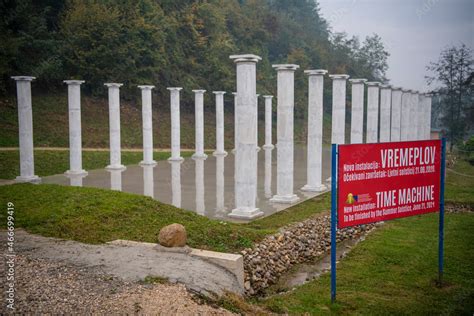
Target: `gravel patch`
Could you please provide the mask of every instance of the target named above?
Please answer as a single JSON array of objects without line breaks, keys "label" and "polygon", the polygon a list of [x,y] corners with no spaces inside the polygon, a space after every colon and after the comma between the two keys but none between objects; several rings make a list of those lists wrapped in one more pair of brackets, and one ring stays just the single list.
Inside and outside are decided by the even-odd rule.
[{"label": "gravel patch", "polygon": [[[16,281],[15,314],[126,314],[181,315],[233,315],[229,311],[197,303],[183,285],[177,284],[141,284],[137,282],[127,282],[108,274],[103,273],[100,268],[90,267],[79,267],[59,262],[54,262],[46,259],[32,258],[17,253],[15,260],[15,269]],[[2,294],[6,291],[5,272],[5,264],[0,264],[0,277],[2,285]],[[6,308],[3,296],[0,314],[8,314],[12,312]]]}]

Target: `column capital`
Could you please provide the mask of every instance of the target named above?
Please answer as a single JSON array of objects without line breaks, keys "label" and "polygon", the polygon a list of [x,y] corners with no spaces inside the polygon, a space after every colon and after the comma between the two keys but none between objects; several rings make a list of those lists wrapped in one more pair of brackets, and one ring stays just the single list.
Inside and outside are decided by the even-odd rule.
[{"label": "column capital", "polygon": [[411,90],[403,88],[401,89],[403,93],[410,93],[411,91]]},{"label": "column capital", "polygon": [[381,84],[380,87],[382,89],[390,89],[393,87],[391,85],[387,84]]},{"label": "column capital", "polygon": [[403,91],[403,88],[399,87],[396,87],[392,86],[392,91]]},{"label": "column capital", "polygon": [[294,64],[275,64],[271,67],[274,68],[278,71],[295,71],[301,66]]},{"label": "column capital", "polygon": [[261,94],[256,94],[257,99],[260,95]]},{"label": "column capital", "polygon": [[237,92],[232,92],[232,95],[236,96],[237,94]]},{"label": "column capital", "polygon": [[16,81],[31,81],[36,79],[36,77],[28,76],[12,76],[11,78]]},{"label": "column capital", "polygon": [[263,98],[268,99],[272,99],[273,97],[273,95],[263,95]]},{"label": "column capital", "polygon": [[206,90],[200,89],[195,89],[191,91],[194,92],[196,94],[203,94],[207,91]]},{"label": "column capital", "polygon": [[223,95],[227,92],[225,91],[213,91],[212,93],[216,95]]},{"label": "column capital", "polygon": [[168,87],[167,90],[172,91],[179,91],[183,89],[182,87]]},{"label": "column capital", "polygon": [[124,85],[121,83],[105,83],[103,84],[109,88],[114,87],[119,88]]},{"label": "column capital", "polygon": [[322,75],[323,76],[328,73],[328,71],[323,69],[316,69],[312,70],[306,70],[303,72],[309,76],[320,75]]},{"label": "column capital", "polygon": [[329,75],[330,78],[334,80],[339,80],[339,79],[343,80],[347,80],[350,76],[346,74],[333,74]]},{"label": "column capital", "polygon": [[367,79],[349,79],[349,83],[350,82],[353,84],[363,84],[367,82]]},{"label": "column capital", "polygon": [[378,87],[382,84],[379,82],[366,82],[367,86],[370,87]]},{"label": "column capital", "polygon": [[256,63],[262,59],[260,56],[252,54],[242,54],[240,55],[230,55],[229,58],[234,60],[234,63],[247,62],[252,62]]},{"label": "column capital", "polygon": [[155,88],[155,86],[153,85],[138,85],[137,87],[142,90],[151,90]]},{"label": "column capital", "polygon": [[427,92],[423,94],[425,97],[432,97],[436,94],[434,94],[430,92]]},{"label": "column capital", "polygon": [[66,83],[68,85],[81,85],[82,83],[86,83],[85,82],[84,80],[64,80],[63,83]]}]

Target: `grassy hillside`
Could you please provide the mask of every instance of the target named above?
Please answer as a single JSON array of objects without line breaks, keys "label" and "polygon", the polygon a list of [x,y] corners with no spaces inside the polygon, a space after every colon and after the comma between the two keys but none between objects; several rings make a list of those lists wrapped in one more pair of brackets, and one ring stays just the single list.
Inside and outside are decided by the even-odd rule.
[{"label": "grassy hillside", "polygon": [[[69,147],[67,94],[56,94],[40,95],[33,93],[33,111],[34,143],[35,147]],[[82,127],[83,147],[109,147],[109,132],[108,103],[107,99],[82,97]],[[142,131],[141,102],[121,100],[121,135],[123,148],[142,148]],[[0,98],[0,147],[18,147],[18,127],[16,97]],[[153,99],[153,114],[154,144],[155,148],[170,148],[170,122],[169,103],[162,104]],[[194,106],[182,104],[181,113],[181,143],[183,148],[194,148]],[[205,148],[215,148],[215,107],[214,96],[207,93],[205,99]],[[234,148],[234,137],[233,96],[229,94],[225,99],[225,148]],[[306,141],[306,120],[300,120],[295,123],[295,141]],[[264,142],[264,110],[263,99],[260,99],[259,108],[259,142],[262,146]],[[329,143],[330,135],[330,117],[325,115],[324,137]],[[274,110],[273,130],[274,144],[276,137],[276,111]]]}]

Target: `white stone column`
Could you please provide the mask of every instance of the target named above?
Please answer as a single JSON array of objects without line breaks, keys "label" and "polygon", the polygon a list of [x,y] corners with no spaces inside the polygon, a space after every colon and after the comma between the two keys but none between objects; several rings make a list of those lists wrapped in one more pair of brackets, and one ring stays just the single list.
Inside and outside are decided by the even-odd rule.
[{"label": "white stone column", "polygon": [[261,149],[258,145],[258,135],[259,131],[258,126],[258,110],[259,98],[260,94],[256,94],[256,99],[255,116],[255,124],[256,132],[255,136],[256,140],[256,147],[257,151],[260,151]]},{"label": "white stone column", "polygon": [[264,95],[263,97],[265,101],[265,143],[263,146],[264,149],[272,149],[275,147],[272,143],[272,100],[273,96],[271,95]]},{"label": "white stone column", "polygon": [[269,201],[277,203],[294,203],[300,199],[293,191],[294,173],[294,73],[300,66],[292,64],[279,64],[271,66],[277,70],[277,162],[277,183],[276,194]]},{"label": "white stone column", "polygon": [[236,129],[237,133],[236,138],[235,169],[235,207],[229,215],[231,217],[249,219],[264,215],[256,206],[257,160],[257,155],[255,139],[255,131],[256,81],[256,63],[262,58],[256,55],[248,54],[246,55],[233,55],[229,57],[236,63],[237,100],[236,104],[237,122]]},{"label": "white stone column", "polygon": [[319,70],[308,70],[304,71],[308,76],[308,123],[307,146],[307,184],[303,186],[301,190],[305,191],[318,192],[326,190],[327,188],[322,182],[322,148],[323,114],[323,92],[324,76],[327,72],[327,70],[317,69]]},{"label": "white stone column", "polygon": [[81,100],[80,85],[85,81],[77,80],[66,80],[62,81],[68,85],[68,104],[69,126],[69,143],[70,169],[64,173],[67,175],[87,175],[87,172],[82,167],[82,151],[81,128]]},{"label": "white stone column", "polygon": [[181,87],[171,87],[167,88],[170,92],[170,100],[171,122],[171,157],[167,160],[172,161],[182,161],[183,159],[180,152],[180,93]]},{"label": "white stone column", "polygon": [[424,118],[423,100],[423,95],[418,91],[416,91],[415,97],[415,101],[416,121],[416,140],[422,140],[423,138]]},{"label": "white stone column", "polygon": [[181,207],[181,166],[182,160],[172,160],[168,162],[171,164],[171,178],[172,200],[172,205],[179,208]]},{"label": "white stone column", "polygon": [[405,141],[409,140],[410,117],[411,113],[410,112],[410,90],[404,89],[402,89],[401,113],[400,130],[400,141]]},{"label": "white stone column", "polygon": [[381,85],[380,88],[380,142],[390,142],[391,120],[391,85]]},{"label": "white stone column", "polygon": [[16,182],[29,182],[38,183],[42,181],[38,176],[34,174],[34,159],[33,136],[32,104],[31,91],[31,81],[35,79],[35,77],[27,76],[15,76],[11,78],[16,81],[17,91],[18,112],[19,134],[20,160],[20,175],[15,178]]},{"label": "white stone column", "polygon": [[195,94],[195,152],[192,157],[195,158],[207,158],[207,156],[204,152],[204,94],[207,90],[192,90]]},{"label": "white stone column", "polygon": [[410,90],[409,105],[410,112],[409,123],[409,131],[408,140],[412,141],[416,140],[417,128],[416,124],[417,122],[417,118],[416,100],[415,102],[416,95],[416,91],[412,90]]},{"label": "white stone column", "polygon": [[238,108],[237,107],[237,92],[232,92],[232,94],[234,97],[234,148],[232,149],[232,153],[235,154],[237,141],[236,142],[237,134],[237,116],[238,118],[237,112]]},{"label": "white stone column", "polygon": [[392,87],[391,104],[391,127],[390,131],[391,131],[390,141],[395,142],[400,141],[401,116],[402,102],[402,89],[398,87]]},{"label": "white stone column", "polygon": [[380,82],[368,82],[367,84],[368,88],[367,107],[366,140],[366,143],[378,143],[378,130],[379,108],[379,90]]},{"label": "white stone column", "polygon": [[224,210],[225,212],[225,206],[224,197],[225,189],[224,166],[224,161],[225,157],[223,156],[216,156],[216,213],[223,213]]},{"label": "white stone column", "polygon": [[224,97],[225,91],[212,91],[215,95],[216,109],[216,149],[213,154],[215,156],[227,156],[227,152],[224,149]]},{"label": "white stone column", "polygon": [[265,164],[264,193],[266,198],[271,198],[272,196],[272,187],[271,189],[272,181],[272,154],[273,148],[264,148],[265,155],[265,159],[264,164]]},{"label": "white stone column", "polygon": [[205,158],[192,158],[195,162],[195,185],[196,195],[195,199],[196,203],[196,208],[197,214],[201,215],[205,215],[205,205],[204,196],[205,192],[204,181],[204,164]]},{"label": "white stone column", "polygon": [[332,128],[331,143],[336,144],[345,144],[345,118],[346,96],[346,81],[349,77],[349,75],[341,74],[339,75],[328,75],[333,80],[332,87]]},{"label": "white stone column", "polygon": [[110,150],[110,164],[105,168],[110,169],[121,170],[125,170],[126,168],[121,162],[121,143],[120,110],[120,87],[124,84],[116,83],[105,83],[104,85],[108,87],[109,109]]},{"label": "white stone column", "polygon": [[427,93],[426,95],[425,93],[425,116],[426,116],[425,120],[424,139],[429,140],[431,139],[431,122],[432,102],[432,94]]},{"label": "white stone column", "polygon": [[156,161],[153,158],[153,139],[152,116],[152,89],[155,87],[152,85],[139,85],[138,88],[141,89],[142,101],[142,113],[143,147],[143,159],[140,163],[140,165],[156,165]]},{"label": "white stone column", "polygon": [[143,169],[143,178],[144,192],[144,196],[148,196],[154,198],[154,167],[157,165],[149,164],[142,164],[141,166]]},{"label": "white stone column", "polygon": [[349,79],[352,85],[351,102],[351,135],[350,144],[358,144],[363,143],[363,133],[364,111],[364,91],[365,87],[364,83],[368,80],[366,79]]}]

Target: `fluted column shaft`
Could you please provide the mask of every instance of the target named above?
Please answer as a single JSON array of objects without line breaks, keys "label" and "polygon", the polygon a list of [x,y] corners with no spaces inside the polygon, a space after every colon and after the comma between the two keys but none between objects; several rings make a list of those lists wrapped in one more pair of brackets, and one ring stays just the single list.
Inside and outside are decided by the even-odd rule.
[{"label": "fluted column shaft", "polygon": [[116,83],[107,83],[104,85],[108,87],[109,109],[109,118],[110,140],[110,164],[105,168],[109,169],[113,169],[122,170],[126,168],[121,162],[121,138],[120,115],[120,87],[124,84]]},{"label": "fluted column shaft", "polygon": [[323,93],[324,75],[328,72],[325,70],[318,69],[320,70],[308,70],[304,72],[308,75],[308,124],[307,147],[307,183],[302,188],[303,191],[312,191],[317,192],[325,190],[326,186],[322,184],[322,153],[323,109]]},{"label": "fluted column shaft", "polygon": [[215,96],[216,108],[216,149],[213,155],[216,156],[226,156],[227,154],[224,148],[224,97],[225,91],[214,91]]},{"label": "fluted column shaft", "polygon": [[34,174],[34,158],[33,135],[32,103],[31,92],[31,81],[35,79],[35,77],[25,76],[16,76],[12,77],[16,82],[17,91],[18,113],[19,135],[20,157],[20,175],[16,177],[16,182],[41,182],[40,178]]},{"label": "fluted column shaft", "polygon": [[364,92],[366,79],[352,79],[348,80],[352,83],[351,104],[352,102],[351,111],[351,135],[350,144],[358,144],[363,143],[363,132],[364,110]]},{"label": "fluted column shaft", "polygon": [[182,161],[183,159],[180,152],[180,93],[181,87],[171,87],[167,88],[170,92],[170,100],[171,122],[171,157],[167,160],[172,161]]},{"label": "fluted column shaft", "polygon": [[368,89],[367,108],[367,118],[366,129],[367,127],[366,136],[366,143],[378,143],[378,134],[379,102],[379,89],[380,83],[376,82],[367,82]]},{"label": "fluted column shaft", "polygon": [[143,141],[143,160],[139,163],[142,165],[154,165],[157,163],[153,159],[153,138],[152,115],[152,89],[155,87],[151,85],[142,85],[137,88],[141,89],[142,101],[142,119]]},{"label": "fluted column shaft", "polygon": [[390,142],[391,122],[391,85],[381,85],[380,94],[380,142]]},{"label": "fluted column shaft", "polygon": [[255,55],[247,54],[245,55],[233,55],[229,57],[234,60],[236,67],[237,87],[236,110],[237,118],[236,133],[235,172],[235,207],[229,215],[231,217],[249,219],[264,215],[256,206],[257,161],[255,120],[256,92],[256,63],[262,58]]},{"label": "fluted column shaft", "polygon": [[401,88],[392,88],[391,103],[391,125],[390,134],[391,132],[390,141],[394,142],[400,141],[401,119],[402,96],[402,92]]}]

